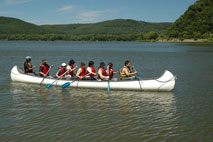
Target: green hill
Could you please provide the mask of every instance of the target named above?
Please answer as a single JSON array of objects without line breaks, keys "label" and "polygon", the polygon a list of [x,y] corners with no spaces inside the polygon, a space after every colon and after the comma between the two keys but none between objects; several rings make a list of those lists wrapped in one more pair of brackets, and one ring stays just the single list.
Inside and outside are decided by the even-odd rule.
[{"label": "green hill", "polygon": [[211,0],[199,0],[196,2],[188,8],[188,10],[178,19],[174,22],[168,30],[168,36],[171,38],[188,39],[192,38],[196,39],[201,38],[207,39],[206,38],[210,37],[210,34],[213,33],[213,1]]},{"label": "green hill", "polygon": [[146,22],[138,21],[127,19],[117,19],[115,20],[111,20],[97,23],[89,24],[77,24],[57,25],[46,25],[40,26],[47,29],[52,30],[62,31],[65,33],[75,35],[95,34],[131,34],[142,33],[140,32],[146,33],[152,31],[154,31],[158,33],[166,33],[167,30],[171,24],[172,23],[150,23]]},{"label": "green hill", "polygon": [[5,17],[0,16],[0,34],[40,34],[49,33],[53,33],[53,32],[43,28],[34,24],[29,23],[15,18]]},{"label": "green hill", "polygon": [[142,33],[140,32],[146,33],[152,31],[154,31],[158,33],[165,33],[171,24],[172,23],[151,23],[139,21],[119,19],[89,24],[76,24],[54,25],[42,25],[40,26],[20,20],[15,18],[3,17],[0,16],[0,34],[66,34],[77,35],[98,34],[129,34]]}]

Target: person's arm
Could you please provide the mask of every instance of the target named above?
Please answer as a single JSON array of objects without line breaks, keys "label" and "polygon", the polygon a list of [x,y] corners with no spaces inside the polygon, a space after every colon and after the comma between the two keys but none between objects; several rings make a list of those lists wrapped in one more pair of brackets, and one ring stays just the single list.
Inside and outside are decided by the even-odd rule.
[{"label": "person's arm", "polygon": [[78,67],[79,66],[75,66],[72,70],[71,68],[71,71],[75,71]]},{"label": "person's arm", "polygon": [[36,68],[34,67],[36,66],[31,65],[33,66],[31,67],[30,68],[28,64],[28,68],[29,70],[27,71],[31,71]]},{"label": "person's arm", "polygon": [[113,75],[114,74],[120,73],[118,71],[114,72],[116,71],[113,71]]},{"label": "person's arm", "polygon": [[104,76],[102,75],[102,71],[103,70],[99,69],[98,74],[99,75],[101,79],[108,79],[109,77],[108,76]]},{"label": "person's arm", "polygon": [[77,72],[76,77],[81,78],[79,79],[85,78],[80,76],[80,75],[82,71],[80,67]]},{"label": "person's arm", "polygon": [[123,72],[128,76],[130,76],[136,74],[138,73],[136,72],[129,73],[125,67],[123,70]]},{"label": "person's arm", "polygon": [[60,76],[59,75],[60,71],[61,73],[61,68],[60,70],[59,68],[56,74],[57,77],[60,78],[62,77]]},{"label": "person's arm", "polygon": [[43,73],[43,67],[40,66],[39,69],[40,76],[41,75],[45,77],[47,75]]},{"label": "person's arm", "polygon": [[86,75],[92,75],[90,74],[95,75],[97,74],[92,72],[91,68],[87,68],[87,71],[90,72]]}]

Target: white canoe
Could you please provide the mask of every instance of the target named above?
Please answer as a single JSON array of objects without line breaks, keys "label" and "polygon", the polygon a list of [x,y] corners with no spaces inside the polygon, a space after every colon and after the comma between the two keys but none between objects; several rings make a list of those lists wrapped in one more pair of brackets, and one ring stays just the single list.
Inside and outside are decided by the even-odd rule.
[{"label": "white canoe", "polygon": [[[152,91],[171,91],[174,89],[176,77],[170,72],[166,70],[162,76],[160,78],[147,80],[123,80],[113,81],[109,81],[110,89],[123,90],[133,90]],[[17,82],[40,84],[42,80],[42,84],[49,84],[53,83],[53,85],[60,86],[68,82],[72,82],[70,86],[69,87],[89,88],[100,88],[107,89],[108,87],[108,81],[87,80],[73,80],[61,79],[57,81],[54,81],[57,79],[48,77],[43,80],[43,78],[43,77],[33,75],[29,74],[26,74],[16,66],[14,66],[11,71],[11,80]]]}]

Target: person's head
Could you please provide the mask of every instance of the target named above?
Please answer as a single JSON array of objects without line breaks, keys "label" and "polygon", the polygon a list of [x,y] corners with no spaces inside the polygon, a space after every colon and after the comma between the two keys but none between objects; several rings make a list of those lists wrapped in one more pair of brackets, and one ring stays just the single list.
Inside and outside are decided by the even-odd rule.
[{"label": "person's head", "polygon": [[85,68],[85,63],[83,62],[81,62],[81,67],[84,68]]},{"label": "person's head", "polygon": [[88,65],[90,67],[94,66],[94,62],[92,61],[90,61]]},{"label": "person's head", "polygon": [[46,58],[45,60],[44,58],[42,61],[42,64],[46,64],[47,62]]},{"label": "person's head", "polygon": [[100,62],[100,68],[104,68],[105,67],[105,63],[104,62]]},{"label": "person's head", "polygon": [[26,56],[26,61],[29,62],[31,61],[31,57],[30,56]]},{"label": "person's head", "polygon": [[125,66],[130,67],[131,62],[128,60],[125,61]]},{"label": "person's head", "polygon": [[75,63],[75,62],[72,58],[69,62],[69,65],[74,65]]},{"label": "person's head", "polygon": [[66,68],[66,63],[62,63],[61,66],[61,67]]},{"label": "person's head", "polygon": [[113,66],[114,65],[110,62],[111,63],[108,63],[109,68],[112,68]]}]

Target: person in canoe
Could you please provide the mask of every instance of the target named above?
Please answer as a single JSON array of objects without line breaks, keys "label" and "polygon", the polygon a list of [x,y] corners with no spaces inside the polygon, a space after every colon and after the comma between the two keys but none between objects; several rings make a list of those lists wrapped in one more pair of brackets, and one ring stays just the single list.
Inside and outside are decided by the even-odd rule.
[{"label": "person in canoe", "polygon": [[106,63],[102,62],[101,61],[100,66],[98,70],[98,80],[108,80],[109,78],[109,77],[106,72],[105,69],[105,64]]},{"label": "person in canoe", "polygon": [[45,76],[49,76],[49,72],[47,71],[51,70],[49,69],[53,67],[53,65],[49,66],[47,63],[47,61],[48,60],[44,59],[43,58],[42,63],[39,68],[39,72],[40,76],[47,77]]},{"label": "person in canoe", "polygon": [[135,79],[137,77],[133,76],[132,75],[138,74],[137,73],[135,70],[133,73],[133,67],[132,70],[130,69],[131,63],[128,59],[127,61],[126,59],[124,67],[120,70],[120,79],[129,80]]},{"label": "person in canoe", "polygon": [[69,62],[69,63],[66,68],[67,72],[68,71],[66,75],[66,77],[70,78],[73,77],[74,77],[74,71],[79,67],[77,66],[74,67],[75,62],[72,58]]},{"label": "person in canoe", "polygon": [[83,62],[81,62],[81,65],[77,72],[76,77],[80,78],[81,79],[85,79],[85,74],[86,76],[85,71],[85,63]]},{"label": "person in canoe", "polygon": [[86,72],[87,76],[91,77],[88,79],[96,80],[95,76],[97,75],[94,68],[94,62],[92,61],[90,61],[86,70]]},{"label": "person in canoe", "polygon": [[114,72],[113,69],[113,63],[109,62],[111,63],[108,63],[107,70],[106,71],[108,75],[110,80],[115,80],[116,82],[117,78],[113,78],[113,75],[118,73],[119,72]]},{"label": "person in canoe", "polygon": [[23,65],[24,72],[27,73],[34,73],[33,70],[34,68],[35,70],[35,65],[34,67],[31,63],[31,57],[30,56],[26,56],[26,60]]},{"label": "person in canoe", "polygon": [[62,63],[60,67],[58,67],[58,71],[57,71],[56,75],[58,78],[62,78],[65,77],[66,71],[66,65],[67,67],[66,63]]}]

